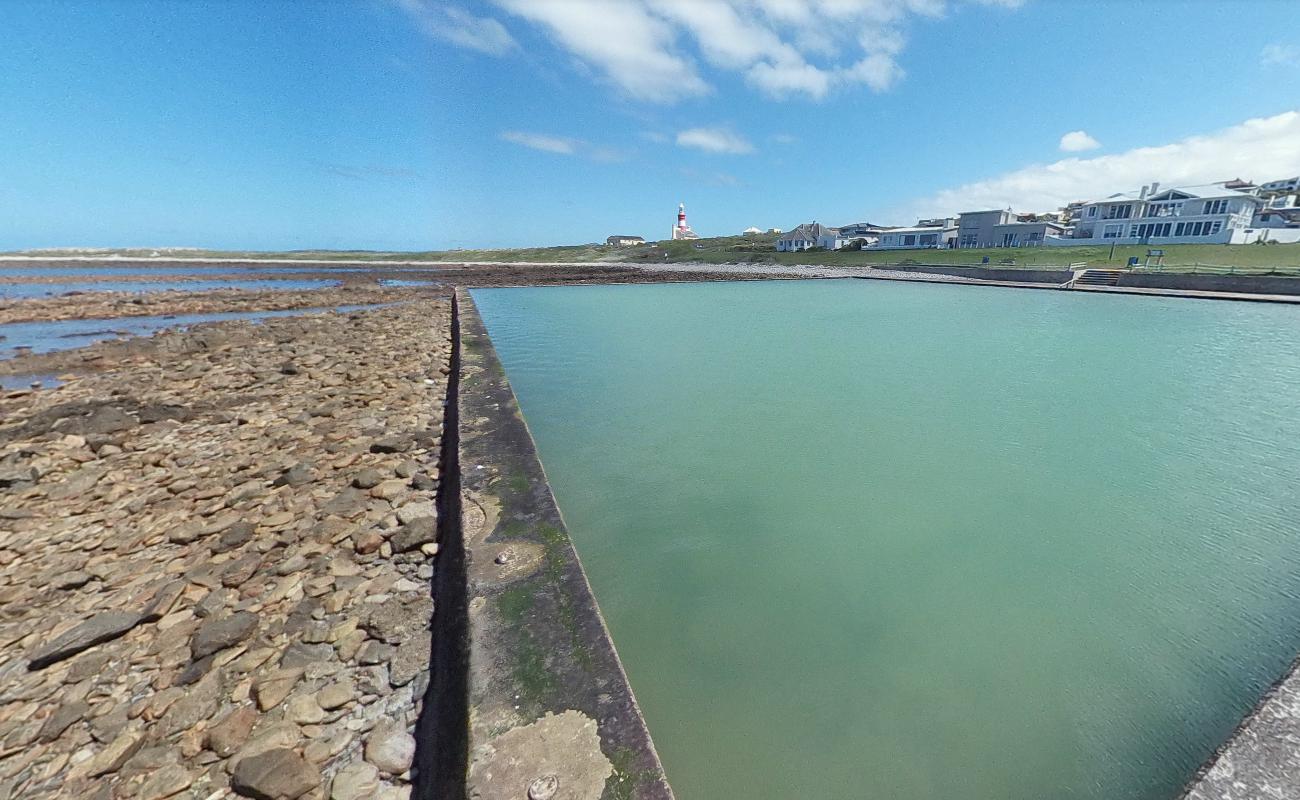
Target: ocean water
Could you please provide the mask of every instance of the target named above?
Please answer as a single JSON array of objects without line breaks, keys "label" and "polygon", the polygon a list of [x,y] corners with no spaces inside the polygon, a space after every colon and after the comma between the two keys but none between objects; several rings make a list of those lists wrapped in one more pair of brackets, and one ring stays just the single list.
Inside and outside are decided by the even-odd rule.
[{"label": "ocean water", "polygon": [[1172,797],[1300,650],[1300,309],[1284,306],[961,286],[845,280],[475,290],[474,295],[516,393],[674,788],[681,799],[827,798],[1123,800]]},{"label": "ocean water", "polygon": [[69,292],[151,292],[174,290],[198,292],[220,289],[277,290],[311,290],[337,286],[339,282],[328,280],[293,279],[231,279],[227,280],[130,281],[70,281],[55,283],[0,284],[0,299],[25,299],[55,296]]},{"label": "ocean water", "polygon": [[344,312],[381,307],[387,304],[346,305],[329,308],[321,307],[268,311],[240,311],[95,319],[72,319],[52,321],[0,323],[0,361],[16,356],[20,348],[32,353],[46,353],[85,347],[100,341],[137,336],[149,336],[163,329],[174,328],[182,329],[209,322],[244,320],[256,322],[264,319],[308,314],[331,310]]}]

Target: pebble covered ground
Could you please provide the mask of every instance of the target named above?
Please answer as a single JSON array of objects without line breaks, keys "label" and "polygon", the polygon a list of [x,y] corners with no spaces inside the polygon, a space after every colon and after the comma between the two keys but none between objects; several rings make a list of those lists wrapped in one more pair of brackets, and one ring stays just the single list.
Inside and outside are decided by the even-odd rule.
[{"label": "pebble covered ground", "polygon": [[72,376],[58,389],[0,394],[0,799],[72,797],[98,800],[237,797],[399,800],[410,796],[415,723],[429,678],[431,581],[436,564],[438,466],[451,343],[449,299],[437,297],[351,314],[327,313],[162,333],[121,356],[107,371]]}]

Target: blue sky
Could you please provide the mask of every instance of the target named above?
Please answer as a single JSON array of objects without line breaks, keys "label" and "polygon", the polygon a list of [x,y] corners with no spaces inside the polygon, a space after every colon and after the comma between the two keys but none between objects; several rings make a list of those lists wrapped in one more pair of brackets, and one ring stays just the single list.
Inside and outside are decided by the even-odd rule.
[{"label": "blue sky", "polygon": [[788,228],[802,221],[907,223],[919,217],[1008,204],[1027,211],[1159,180],[1168,185],[1241,177],[1263,181],[1300,174],[1300,60],[1300,2],[1069,2],[1053,0],[379,0],[265,3],[122,0],[92,3],[11,1],[0,6],[0,249],[57,246],[190,246],[261,249],[326,248],[408,249],[584,243],[616,232],[663,238],[681,200],[703,235],[732,234],[750,225]]}]

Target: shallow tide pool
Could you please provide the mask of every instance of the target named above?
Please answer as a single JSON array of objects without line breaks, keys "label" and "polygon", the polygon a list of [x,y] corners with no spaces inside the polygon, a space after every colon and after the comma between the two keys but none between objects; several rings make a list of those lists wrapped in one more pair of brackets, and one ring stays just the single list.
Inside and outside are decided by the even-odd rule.
[{"label": "shallow tide pool", "polygon": [[1284,306],[946,285],[843,280],[475,290],[474,297],[509,375],[674,789],[682,800],[776,798],[1171,799],[1300,649],[1300,309]]}]

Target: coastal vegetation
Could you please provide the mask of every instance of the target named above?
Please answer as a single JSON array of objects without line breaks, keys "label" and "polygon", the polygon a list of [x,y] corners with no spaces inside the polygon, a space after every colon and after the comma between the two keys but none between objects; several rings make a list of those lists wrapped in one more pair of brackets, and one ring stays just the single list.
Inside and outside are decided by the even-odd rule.
[{"label": "coastal vegetation", "polygon": [[1140,245],[965,249],[943,250],[814,250],[792,253],[775,252],[776,233],[753,236],[716,237],[682,241],[665,240],[642,246],[621,247],[595,243],[546,247],[408,252],[308,250],[273,252],[203,250],[195,249],[70,251],[64,250],[25,251],[19,255],[28,257],[81,255],[112,258],[167,259],[236,259],[245,260],[286,259],[310,261],[361,261],[559,263],[607,262],[740,263],[850,267],[877,267],[915,264],[1033,268],[1060,268],[1078,264],[1096,268],[1124,268],[1130,258],[1138,258],[1140,269],[1161,269],[1165,271],[1300,275],[1300,244],[1176,244],[1159,247],[1164,253],[1162,265],[1146,267],[1148,247]]}]

